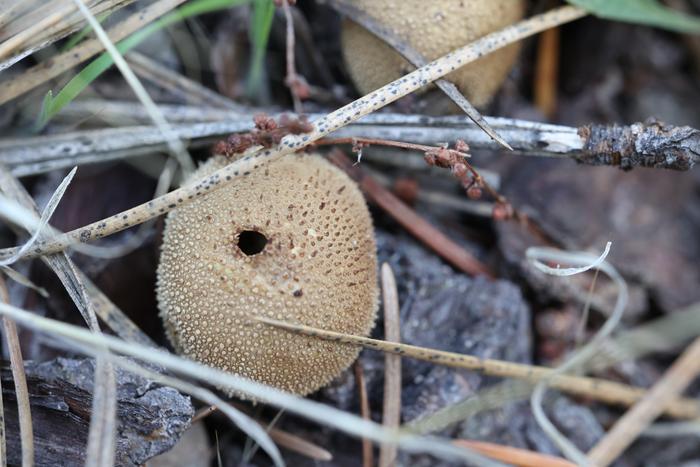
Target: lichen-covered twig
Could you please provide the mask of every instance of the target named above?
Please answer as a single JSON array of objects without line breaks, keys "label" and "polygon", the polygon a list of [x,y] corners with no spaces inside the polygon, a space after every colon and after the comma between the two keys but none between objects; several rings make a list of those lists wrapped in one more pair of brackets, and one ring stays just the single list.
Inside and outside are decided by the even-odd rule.
[{"label": "lichen-covered twig", "polygon": [[[687,126],[677,127],[654,122],[638,123],[627,126],[590,125],[578,128],[512,119],[485,117],[491,126],[509,141],[516,154],[573,159],[585,164],[653,167],[687,171],[700,160],[700,131]],[[26,138],[0,140],[0,163],[6,164],[15,176],[25,176],[87,163],[95,163],[150,154],[165,149],[163,135],[153,126],[109,128]],[[369,115],[332,133],[333,137],[358,137],[404,141],[419,144],[433,144],[464,139],[472,149],[500,149],[498,145],[471,121],[464,117],[434,117],[384,113]],[[211,138],[229,134],[250,131],[254,125],[249,113],[244,115],[208,107],[174,106],[162,105],[163,114],[182,123],[172,125],[173,134],[193,145],[207,144]],[[98,113],[112,119],[144,119],[143,111],[132,103],[91,101],[75,103],[65,109],[64,115],[79,120]],[[311,114],[310,120],[320,119],[323,115]]]},{"label": "lichen-covered twig", "polygon": [[[251,317],[251,319],[292,332],[350,345],[354,345],[430,362],[434,364],[477,371],[487,375],[524,380],[533,383],[547,380],[550,387],[572,394],[586,397],[610,404],[630,406],[643,398],[646,393],[645,389],[597,378],[561,374],[555,375],[555,370],[543,367],[490,359],[486,359],[474,356],[385,341],[340,333],[261,317]],[[700,401],[688,398],[674,398],[664,409],[664,414],[681,419],[690,419],[700,417]]]},{"label": "lichen-covered twig", "polygon": [[[307,134],[285,136],[277,147],[269,149],[250,151],[238,160],[202,179],[143,204],[49,240],[37,242],[26,256],[36,256],[61,251],[78,242],[89,242],[142,223],[170,211],[194,198],[202,196],[239,177],[244,177],[265,164],[286,155],[300,150],[317,140],[383,107],[462,66],[474,61],[487,54],[549,28],[575,20],[586,15],[585,10],[567,5],[530,18],[491,34],[452,52],[323,117],[312,122],[313,130]],[[10,256],[15,249],[0,250],[0,258]]]},{"label": "lichen-covered twig", "polygon": [[593,165],[614,165],[626,170],[638,167],[648,167],[681,170],[690,170],[700,159],[700,131],[686,126],[678,127],[655,121],[649,121],[628,126],[612,126],[592,125],[581,128],[578,133],[584,143],[581,153],[576,160]]}]

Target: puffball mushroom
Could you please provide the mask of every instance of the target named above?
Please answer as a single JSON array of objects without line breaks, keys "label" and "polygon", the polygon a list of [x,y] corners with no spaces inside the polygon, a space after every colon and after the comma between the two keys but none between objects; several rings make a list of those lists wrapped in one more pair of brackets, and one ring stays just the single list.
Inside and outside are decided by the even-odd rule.
[{"label": "puffball mushroom", "polygon": [[[352,4],[399,37],[428,60],[434,60],[487,34],[496,31],[521,19],[525,12],[526,0],[354,0]],[[343,55],[352,79],[361,93],[366,94],[415,69],[390,46],[362,27],[349,19],[345,19],[342,26],[342,45]],[[490,54],[447,75],[446,78],[454,83],[473,105],[482,106],[489,102],[504,80],[515,62],[520,47],[516,43]]]},{"label": "puffball mushroom", "polygon": [[[157,280],[157,299],[167,335],[178,353],[223,370],[300,395],[306,395],[326,385],[356,359],[359,350],[355,347],[294,334],[251,320],[250,316],[260,316],[356,335],[368,335],[374,323],[378,299],[375,243],[371,218],[361,192],[347,175],[318,155],[289,155],[268,164],[174,210],[167,216]],[[198,179],[232,162],[223,156],[215,156],[203,165],[191,178]]]}]

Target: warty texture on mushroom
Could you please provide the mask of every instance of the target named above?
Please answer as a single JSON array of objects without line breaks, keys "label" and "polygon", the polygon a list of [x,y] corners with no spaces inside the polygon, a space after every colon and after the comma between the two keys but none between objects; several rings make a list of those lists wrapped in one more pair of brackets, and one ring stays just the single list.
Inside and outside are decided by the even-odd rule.
[{"label": "warty texture on mushroom", "polygon": [[[171,212],[166,221],[157,282],[157,299],[167,335],[178,353],[223,370],[300,395],[306,395],[326,385],[356,359],[359,350],[355,347],[294,334],[251,320],[250,316],[262,316],[340,332],[367,336],[374,325],[378,298],[376,250],[371,217],[361,192],[347,175],[318,155],[295,154],[281,158]],[[230,163],[231,159],[216,155],[203,165],[189,180],[196,180]]]},{"label": "warty texture on mushroom", "polygon": [[[352,0],[350,4],[364,12],[381,25],[389,30],[428,60],[433,60],[488,34],[501,29],[522,19],[525,12],[526,0]],[[351,76],[360,93],[366,94],[401,77],[414,69],[399,53],[374,35],[350,19],[345,19],[342,28],[342,48],[344,58]],[[482,106],[488,103],[499,88],[510,71],[517,57],[520,45],[514,44],[486,56],[447,75],[446,79],[454,83],[473,105]]]}]

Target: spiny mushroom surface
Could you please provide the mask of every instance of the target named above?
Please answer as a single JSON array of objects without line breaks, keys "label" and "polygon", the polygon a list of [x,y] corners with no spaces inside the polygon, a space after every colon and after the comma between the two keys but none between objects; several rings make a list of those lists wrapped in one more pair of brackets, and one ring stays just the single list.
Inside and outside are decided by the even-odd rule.
[{"label": "spiny mushroom surface", "polygon": [[[388,29],[429,60],[434,60],[487,34],[498,30],[521,19],[525,9],[525,0],[355,0],[351,3]],[[415,69],[387,44],[351,20],[345,18],[342,28],[342,47],[344,58],[352,78],[361,94],[366,94]],[[505,79],[516,59],[520,47],[516,44],[488,55],[447,75],[447,79],[455,83],[463,94],[477,107],[488,103]]]},{"label": "spiny mushroom surface", "polygon": [[[359,351],[354,347],[293,334],[249,319],[253,315],[262,316],[351,334],[368,335],[374,324],[377,302],[376,252],[371,218],[361,192],[350,178],[318,155],[288,155],[171,212],[167,218],[158,273],[157,296],[166,331],[177,352],[198,361],[297,394],[306,395],[327,384],[355,360]],[[193,179],[201,178],[231,161],[218,155],[206,163],[193,175]]]}]

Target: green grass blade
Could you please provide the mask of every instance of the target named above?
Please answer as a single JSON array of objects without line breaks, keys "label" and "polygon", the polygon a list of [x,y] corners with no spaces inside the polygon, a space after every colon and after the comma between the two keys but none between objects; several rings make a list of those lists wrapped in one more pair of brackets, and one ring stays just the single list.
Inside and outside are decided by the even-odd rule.
[{"label": "green grass blade", "polygon": [[685,33],[700,34],[700,18],[662,5],[658,0],[566,0],[570,3],[578,6],[597,16],[608,19],[634,23],[663,28],[677,32]]},{"label": "green grass blade", "polygon": [[273,0],[254,0],[253,7],[253,14],[251,20],[250,33],[250,37],[253,47],[251,65],[247,82],[247,92],[249,96],[254,96],[259,92],[262,76],[263,64],[275,9]]},{"label": "green grass blade", "polygon": [[[129,51],[155,32],[174,23],[190,17],[247,3],[251,0],[198,0],[177,9],[116,44],[117,50],[123,54]],[[113,61],[108,53],[103,53],[72,78],[54,98],[45,99],[37,126],[41,128],[66,105],[76,97],[93,81],[112,65]]]}]

